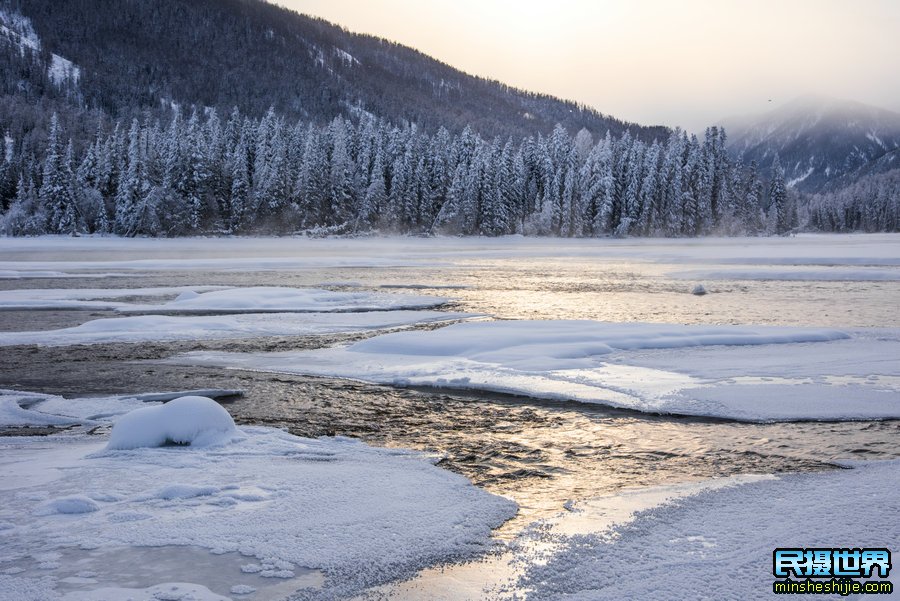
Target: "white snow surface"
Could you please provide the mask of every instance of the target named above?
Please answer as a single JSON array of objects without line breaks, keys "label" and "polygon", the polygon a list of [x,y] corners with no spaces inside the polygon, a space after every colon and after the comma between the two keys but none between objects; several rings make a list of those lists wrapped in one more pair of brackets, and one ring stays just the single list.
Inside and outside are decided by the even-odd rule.
[{"label": "white snow surface", "polygon": [[[166,287],[95,289],[20,289],[0,291],[0,310],[58,309],[115,310],[120,312],[161,313],[210,313],[215,314],[238,313],[299,312],[341,312],[422,309],[436,307],[447,303],[450,299],[434,296],[398,293],[333,291],[311,288],[262,287],[228,288],[221,286],[177,286]],[[120,299],[140,297],[163,297],[177,295],[174,299],[154,304],[127,302]]]},{"label": "white snow surface", "polygon": [[52,54],[51,59],[51,63],[48,68],[48,76],[54,84],[59,85],[64,83],[69,80],[76,84],[80,81],[80,68],[69,60],[56,54]]},{"label": "white snow surface", "polygon": [[309,288],[267,287],[261,286],[210,291],[203,293],[199,291],[188,291],[161,305],[136,305],[118,308],[118,311],[176,313],[305,312],[341,312],[432,308],[447,303],[449,299],[435,296],[370,292],[348,292]]},{"label": "white snow surface", "polygon": [[[420,568],[444,560],[463,558],[490,549],[490,531],[515,514],[515,503],[476,488],[463,477],[432,465],[436,458],[405,450],[374,448],[347,438],[302,439],[276,429],[244,426],[240,436],[218,446],[172,446],[109,450],[105,437],[61,435],[5,439],[0,451],[4,477],[0,482],[0,601],[25,600],[159,598],[157,592],[203,593],[198,598],[222,598],[234,584],[262,589],[274,580],[285,594],[310,585],[300,575],[317,569],[325,576],[323,596],[345,596],[392,578],[410,575]],[[57,580],[52,577],[95,550],[114,549],[117,564],[160,563],[176,548],[207,549],[213,558],[223,556],[223,568],[196,572],[197,582],[184,584],[162,570],[154,571],[155,587],[137,589],[104,573]],[[114,427],[111,443],[124,425],[126,431],[167,414],[165,405],[126,414]],[[108,414],[116,414],[120,400],[109,398]],[[243,572],[235,560],[261,569]],[[221,414],[200,422],[220,424]],[[166,427],[183,424],[164,419]]]},{"label": "white snow surface", "polygon": [[397,328],[417,324],[472,318],[474,314],[451,312],[397,310],[354,313],[278,313],[196,316],[145,315],[92,320],[77,326],[53,330],[14,332],[0,332],[0,346],[27,345],[57,346],[127,342],[234,339],[270,336],[293,336],[344,333]]},{"label": "white snow surface", "polygon": [[0,389],[0,426],[56,426],[80,424],[87,425],[114,422],[121,416],[139,408],[151,406],[185,396],[203,396],[215,398],[243,395],[241,390],[206,389],[149,393],[130,395],[77,398],[65,398],[55,395]]},{"label": "white snow surface", "polygon": [[719,417],[747,421],[880,419],[900,417],[900,330],[842,331],[833,329],[741,326],[693,326],[558,320],[554,321],[502,321],[461,323],[435,330],[385,334],[347,346],[319,350],[259,353],[196,352],[169,359],[173,363],[348,378],[377,383],[494,391],[554,400],[573,400],[655,413]]},{"label": "white snow surface", "polygon": [[26,393],[10,390],[0,390],[0,426],[12,426],[16,427],[27,426],[57,426],[70,425],[79,422],[70,416],[52,414],[39,411],[32,408],[36,405],[54,397],[47,395],[32,393]]},{"label": "white snow surface", "polygon": [[671,272],[667,275],[675,278],[693,280],[699,279],[714,280],[741,280],[762,281],[769,280],[792,281],[900,281],[900,268],[894,267],[876,268],[866,267],[820,266],[809,268],[787,267],[728,268],[683,270]]},{"label": "white snow surface", "polygon": [[185,294],[194,294],[221,289],[221,286],[176,286],[174,287],[111,288],[36,289],[13,289],[0,291],[0,310],[34,310],[53,309],[116,310],[134,305],[117,299],[137,297],[161,297]]},{"label": "white snow surface", "polygon": [[516,236],[493,238],[438,237],[425,239],[411,237],[343,239],[268,238],[205,238],[141,239],[137,238],[44,236],[32,238],[0,238],[0,270],[24,271],[51,270],[74,272],[81,270],[109,271],[200,270],[237,271],[296,270],[326,267],[450,266],[478,261],[515,258],[560,258],[586,260],[635,260],[680,266],[695,264],[746,265],[786,265],[879,267],[900,265],[900,234],[806,234],[784,238],[705,238],[700,242],[690,239],[594,239],[527,238]]},{"label": "white snow surface", "polygon": [[547,562],[533,563],[519,585],[531,589],[528,599],[589,600],[642,599],[652,601],[676,598],[738,600],[770,597],[772,589],[772,551],[784,546],[895,548],[900,536],[900,522],[895,518],[900,512],[900,461],[884,461],[858,464],[852,469],[820,473],[794,474],[708,490],[638,513],[632,520],[601,534],[567,536],[562,549],[556,549]]},{"label": "white snow surface", "polygon": [[0,270],[0,280],[5,279],[61,279],[84,278],[95,278],[100,279],[122,277],[135,277],[135,274],[117,273],[103,273],[87,272],[71,273],[56,271],[32,271],[28,270],[24,271],[16,270]]},{"label": "white snow surface", "polygon": [[228,412],[214,400],[200,396],[184,396],[172,400],[162,405],[146,407],[134,410],[121,417],[113,427],[107,449],[113,450],[132,449],[144,447],[159,447],[168,444],[174,444],[198,447],[221,445],[233,441],[241,436]]}]

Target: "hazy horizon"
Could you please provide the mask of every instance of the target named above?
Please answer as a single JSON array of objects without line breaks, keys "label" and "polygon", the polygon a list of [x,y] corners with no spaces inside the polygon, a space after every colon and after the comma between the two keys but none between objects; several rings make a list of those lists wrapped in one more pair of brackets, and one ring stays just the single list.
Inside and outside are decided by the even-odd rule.
[{"label": "hazy horizon", "polygon": [[423,3],[410,0],[273,0],[299,12],[324,18],[355,32],[377,35],[412,47],[468,73],[495,79],[510,85],[584,103],[608,115],[643,124],[679,125],[694,132],[730,116],[763,112],[803,95],[815,94],[853,100],[900,112],[900,35],[900,4],[889,0],[867,0],[853,4],[832,0],[801,0],[785,5],[774,0],[747,3],[688,0],[676,4],[658,0],[636,2],[565,0],[556,3],[458,0],[451,3]]}]

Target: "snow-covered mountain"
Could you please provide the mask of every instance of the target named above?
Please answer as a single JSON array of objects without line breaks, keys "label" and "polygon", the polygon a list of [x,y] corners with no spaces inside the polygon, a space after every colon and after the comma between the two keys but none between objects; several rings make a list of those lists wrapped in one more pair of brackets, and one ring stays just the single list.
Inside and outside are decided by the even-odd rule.
[{"label": "snow-covered mountain", "polygon": [[820,191],[839,179],[845,179],[858,170],[865,171],[865,166],[900,147],[900,113],[856,102],[818,96],[804,96],[761,115],[730,118],[721,122],[729,137],[728,148],[736,156],[742,156],[745,162],[755,160],[765,172],[770,168],[776,155],[780,158],[789,185],[805,192]]},{"label": "snow-covered mountain", "polygon": [[51,53],[43,58],[41,40],[34,30],[30,19],[5,7],[0,4],[0,44],[24,57],[27,54],[33,54],[39,60],[43,59],[44,73],[54,85],[61,86],[68,82],[77,84],[80,76],[80,68],[67,59],[57,54]]},{"label": "snow-covered mountain", "polygon": [[[549,134],[558,122],[573,133],[584,127],[596,136],[630,134],[647,142],[666,139],[670,131],[664,127],[647,127],[623,121],[574,102],[516,89],[499,82],[469,75],[409,47],[368,35],[358,35],[323,20],[302,15],[260,0],[156,0],[152,2],[113,0],[0,0],[0,93],[18,104],[14,113],[29,114],[37,104],[43,113],[58,112],[62,120],[86,124],[79,111],[99,111],[113,118],[136,116],[174,105],[216,108],[222,116],[234,109],[259,118],[271,108],[280,116],[325,124],[338,115],[354,118],[368,113],[395,123],[413,123],[432,132],[444,127],[454,133],[469,127],[485,137]],[[45,106],[64,80],[77,83],[78,94],[49,109]],[[29,117],[26,126],[0,115],[0,129],[31,131],[34,120],[47,122],[49,115]]]}]

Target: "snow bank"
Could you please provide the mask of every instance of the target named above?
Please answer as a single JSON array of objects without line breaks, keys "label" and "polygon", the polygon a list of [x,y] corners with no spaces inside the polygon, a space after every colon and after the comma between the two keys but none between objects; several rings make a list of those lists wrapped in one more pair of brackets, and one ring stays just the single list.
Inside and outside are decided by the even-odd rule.
[{"label": "snow bank", "polygon": [[36,513],[39,515],[64,514],[80,514],[93,512],[99,510],[99,506],[94,500],[82,495],[73,495],[65,497],[54,499],[46,503],[39,507]]},{"label": "snow bank", "polygon": [[237,339],[270,336],[299,336],[344,333],[397,328],[411,325],[472,318],[477,315],[456,312],[412,311],[374,311],[362,313],[295,313],[200,316],[173,316],[151,315],[98,319],[68,328],[27,332],[0,332],[0,346],[23,345],[61,346],[83,344],[100,344],[125,342]]},{"label": "snow bank", "polygon": [[750,421],[814,419],[876,419],[900,417],[900,366],[895,359],[900,353],[900,331],[848,332],[818,328],[620,324],[583,321],[501,321],[463,323],[432,331],[401,332],[374,337],[346,347],[296,352],[239,354],[225,353],[190,353],[170,360],[175,363],[350,378],[375,383],[483,390],[557,400],[575,400],[656,413],[710,416]]},{"label": "snow bank", "polygon": [[900,539],[900,497],[896,493],[900,484],[900,461],[885,461],[857,465],[854,469],[824,473],[789,475],[700,493],[638,514],[636,519],[601,535],[577,535],[568,537],[562,549],[554,552],[546,563],[533,563],[519,585],[533,592],[534,598],[611,600],[628,599],[671,599],[675,590],[678,598],[738,600],[769,597],[772,589],[772,552],[777,546],[893,548]]},{"label": "snow bank", "polygon": [[[463,477],[436,467],[432,457],[397,449],[374,448],[345,438],[304,439],[270,428],[244,427],[243,437],[223,446],[192,448],[189,452],[168,447],[108,451],[93,436],[13,439],[2,451],[5,478],[0,481],[0,505],[7,528],[2,531],[4,564],[27,568],[0,573],[0,589],[20,599],[56,600],[86,563],[94,574],[79,578],[74,598],[138,598],[161,591],[186,593],[201,586],[226,597],[231,587],[279,590],[281,598],[309,585],[309,570],[325,578],[322,598],[346,598],[369,586],[409,575],[436,562],[463,559],[491,549],[490,530],[516,514],[515,503],[477,488]],[[153,565],[152,583],[181,582],[188,576],[196,584],[142,589],[147,583],[133,584],[134,565]],[[174,549],[209,550],[186,571],[177,571],[167,559]],[[38,568],[33,554],[36,549],[65,555]],[[113,439],[129,428],[137,422],[130,420],[114,427]],[[78,509],[86,512],[61,515],[50,509]],[[178,400],[158,408],[178,407]],[[142,409],[128,416],[148,414]]]},{"label": "snow bank", "polygon": [[173,400],[162,405],[137,409],[121,417],[113,427],[107,449],[132,449],[144,447],[157,447],[171,444],[204,447],[230,442],[240,435],[229,413],[215,401],[206,397],[196,396],[185,396]]}]

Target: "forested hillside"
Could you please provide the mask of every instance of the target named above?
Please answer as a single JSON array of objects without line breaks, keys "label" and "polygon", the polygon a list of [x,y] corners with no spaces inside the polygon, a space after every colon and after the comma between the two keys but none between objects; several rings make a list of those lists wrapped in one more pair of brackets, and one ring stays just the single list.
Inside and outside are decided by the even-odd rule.
[{"label": "forested hillside", "polygon": [[[574,103],[510,88],[498,82],[472,77],[415,50],[376,37],[353,34],[337,26],[257,0],[9,0],[5,20],[18,13],[29,19],[45,59],[54,53],[80,68],[76,93],[70,95],[80,106],[126,120],[171,103],[215,108],[224,115],[236,107],[249,116],[260,118],[271,108],[288,119],[327,123],[336,116],[355,117],[368,113],[398,124],[409,122],[431,132],[443,126],[456,133],[467,126],[484,136],[546,134],[559,122],[572,131],[584,128],[599,136],[609,130],[616,138],[627,130],[646,141],[665,136],[665,127],[649,128],[623,122]],[[51,93],[40,79],[40,68],[26,67],[15,75],[7,73],[5,91],[20,88],[19,77],[24,76],[38,96]]]}]

